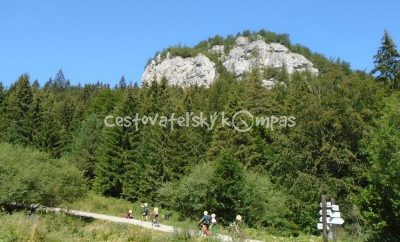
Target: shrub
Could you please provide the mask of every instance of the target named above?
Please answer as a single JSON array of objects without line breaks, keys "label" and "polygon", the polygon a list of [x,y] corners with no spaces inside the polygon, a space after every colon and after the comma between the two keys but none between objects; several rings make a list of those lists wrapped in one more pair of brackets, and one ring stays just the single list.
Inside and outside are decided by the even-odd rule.
[{"label": "shrub", "polygon": [[84,185],[84,181],[78,169],[69,164],[66,160],[60,159],[52,159],[45,153],[26,148],[15,146],[5,143],[0,143],[0,185],[0,204],[4,205],[17,204],[15,205],[29,206],[33,204],[48,206],[55,206],[65,201],[71,202],[80,197],[85,195],[86,189]]}]

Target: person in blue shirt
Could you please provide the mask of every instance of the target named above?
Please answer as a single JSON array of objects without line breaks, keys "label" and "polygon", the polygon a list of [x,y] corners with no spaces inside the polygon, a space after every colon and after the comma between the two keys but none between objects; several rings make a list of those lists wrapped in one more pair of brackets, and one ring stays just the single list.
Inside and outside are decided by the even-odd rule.
[{"label": "person in blue shirt", "polygon": [[210,229],[209,231],[210,223],[211,220],[210,216],[209,216],[207,211],[204,211],[202,219],[197,223],[200,225],[201,225],[201,229],[204,235],[209,236],[210,234]]},{"label": "person in blue shirt", "polygon": [[142,204],[141,205],[142,209],[143,207],[142,214],[142,220],[144,220],[148,221],[148,212],[149,214],[148,204],[146,203]]}]

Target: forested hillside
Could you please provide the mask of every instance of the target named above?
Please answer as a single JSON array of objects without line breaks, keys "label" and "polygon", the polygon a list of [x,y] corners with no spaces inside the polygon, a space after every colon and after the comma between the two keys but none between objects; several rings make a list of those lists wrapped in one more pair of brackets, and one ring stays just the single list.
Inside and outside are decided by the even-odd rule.
[{"label": "forested hillside", "polygon": [[[0,86],[0,176],[0,206],[13,202],[57,205],[61,199],[78,197],[90,189],[101,195],[123,198],[132,201],[142,201],[178,212],[182,218],[198,219],[204,210],[215,212],[222,224],[233,222],[236,214],[242,214],[245,225],[279,234],[318,233],[316,226],[321,195],[326,194],[340,204],[345,223],[344,228],[354,237],[392,241],[400,239],[400,186],[400,89],[399,55],[390,37],[386,32],[376,58],[374,74],[352,70],[348,64],[339,60],[330,60],[301,46],[291,44],[288,36],[262,31],[255,33],[245,32],[241,34],[251,39],[261,35],[266,41],[282,43],[292,51],[306,56],[320,72],[316,75],[306,72],[287,73],[284,67],[279,69],[255,69],[238,79],[228,72],[213,54],[207,51],[216,44],[230,46],[236,37],[214,37],[192,48],[176,46],[161,52],[186,57],[202,53],[215,62],[220,76],[208,88],[194,85],[186,87],[168,85],[168,80],[141,85],[126,83],[124,76],[116,87],[101,83],[72,86],[61,71],[44,85],[40,87],[38,80],[31,80],[28,74],[23,74],[9,87]],[[211,130],[207,127],[154,126],[139,124],[138,128],[123,126],[106,127],[104,121],[107,116],[166,115],[184,116],[188,113],[210,115],[223,112],[229,119],[239,110],[246,110],[257,116],[294,116],[295,127],[277,127],[257,126],[246,132],[239,132],[231,127],[222,127],[219,123]],[[54,187],[44,194],[25,198],[31,191],[45,189],[52,175],[55,182],[69,184],[70,190]],[[264,87],[262,81],[273,78],[281,83],[269,89]],[[43,178],[41,183],[35,184],[36,177],[24,180],[26,176],[33,176],[26,169]],[[50,201],[45,199],[48,194],[63,193]]]}]

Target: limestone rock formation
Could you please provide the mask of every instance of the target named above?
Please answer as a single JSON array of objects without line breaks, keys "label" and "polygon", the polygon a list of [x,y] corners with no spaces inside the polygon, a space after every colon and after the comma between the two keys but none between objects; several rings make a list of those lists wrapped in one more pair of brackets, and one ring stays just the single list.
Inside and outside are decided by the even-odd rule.
[{"label": "limestone rock formation", "polygon": [[[261,39],[250,42],[248,38],[244,37],[238,37],[235,42],[235,45],[228,51],[224,45],[216,45],[210,48],[209,52],[219,55],[218,59],[228,71],[238,78],[255,68],[281,68],[284,66],[289,74],[299,71],[308,71],[314,74],[318,74],[318,70],[313,65],[307,58],[299,54],[291,52],[286,46],[278,43],[267,43]],[[218,76],[214,63],[208,57],[201,53],[193,57],[183,58],[179,56],[170,56],[169,51],[164,59],[159,55],[147,65],[142,76],[142,83],[149,83],[153,80],[159,81],[165,76],[171,85],[177,85],[185,87],[192,85],[199,85],[208,87]],[[264,86],[272,87],[274,84],[267,82]]]},{"label": "limestone rock formation", "polygon": [[169,54],[167,52],[167,59],[161,60],[160,56],[156,56],[156,60],[152,60],[145,70],[142,76],[142,83],[149,83],[153,80],[160,81],[164,77],[168,79],[170,85],[177,85],[185,87],[196,84],[200,86],[209,86],[216,78],[217,74],[215,68],[215,64],[211,61],[204,54],[199,54],[195,57],[183,58],[179,56],[173,57],[169,57]]},{"label": "limestone rock formation", "polygon": [[236,46],[232,49],[230,51],[223,64],[234,76],[239,77],[254,68],[264,68],[268,67],[275,68],[282,68],[284,65],[289,75],[296,71],[309,71],[315,74],[319,72],[308,59],[301,55],[291,52],[288,48],[281,44],[277,43],[267,43],[262,40],[257,40],[249,43],[246,37],[238,37],[236,40]]}]

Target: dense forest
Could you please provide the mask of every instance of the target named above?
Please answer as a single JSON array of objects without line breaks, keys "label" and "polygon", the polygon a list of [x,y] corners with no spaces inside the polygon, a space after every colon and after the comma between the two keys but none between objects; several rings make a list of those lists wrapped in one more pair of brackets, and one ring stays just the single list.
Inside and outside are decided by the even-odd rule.
[{"label": "dense forest", "polygon": [[[251,38],[260,36],[269,42],[278,42],[310,59],[319,70],[318,76],[305,72],[288,75],[285,68],[254,70],[237,81],[208,50],[216,44],[232,45],[236,36],[221,37],[216,36],[192,48],[181,46],[171,47],[162,52],[187,57],[201,52],[217,63],[219,77],[209,88],[194,86],[186,88],[168,85],[168,80],[142,85],[127,83],[124,76],[114,88],[102,83],[73,86],[65,77],[61,70],[42,87],[37,80],[31,80],[28,74],[23,74],[9,87],[0,86],[0,207],[6,208],[10,203],[29,205],[38,203],[49,206],[58,205],[62,200],[75,199],[92,190],[101,195],[123,198],[130,201],[142,201],[178,212],[182,218],[198,219],[203,210],[215,211],[222,223],[227,224],[235,219],[236,214],[242,214],[246,226],[265,229],[272,233],[296,235],[300,232],[318,234],[316,226],[321,195],[326,194],[340,204],[345,223],[344,228],[353,236],[370,240],[392,241],[400,240],[400,85],[400,57],[393,40],[386,31],[374,60],[375,67],[372,73],[352,70],[349,64],[340,60],[331,60],[304,47],[291,44],[288,36],[262,31],[256,33],[245,31],[239,34]],[[296,118],[296,126],[273,129],[262,126],[253,127],[249,132],[239,132],[232,128],[219,125],[210,130],[206,127],[169,127],[141,125],[136,129],[124,126],[106,127],[104,123],[105,116],[166,115],[174,114],[184,116],[187,112],[211,114],[222,111],[228,117],[241,110],[247,110],[254,115],[273,116],[291,115]],[[261,80],[274,78],[283,84],[269,89],[264,88]]]}]

